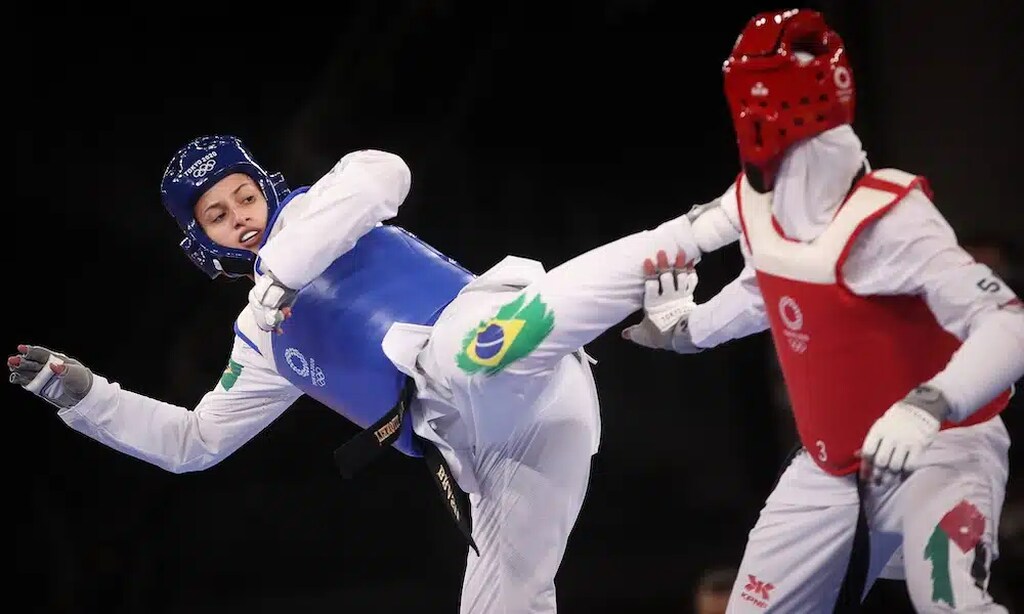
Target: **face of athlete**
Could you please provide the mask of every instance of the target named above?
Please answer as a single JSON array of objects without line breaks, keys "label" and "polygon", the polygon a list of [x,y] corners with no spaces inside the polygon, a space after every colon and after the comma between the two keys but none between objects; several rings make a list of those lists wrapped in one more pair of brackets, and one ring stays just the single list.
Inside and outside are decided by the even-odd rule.
[{"label": "face of athlete", "polygon": [[205,233],[212,241],[226,248],[242,249],[256,253],[262,241],[266,226],[268,214],[268,203],[257,183],[245,173],[233,173],[219,180],[200,197],[194,208],[194,216]]}]

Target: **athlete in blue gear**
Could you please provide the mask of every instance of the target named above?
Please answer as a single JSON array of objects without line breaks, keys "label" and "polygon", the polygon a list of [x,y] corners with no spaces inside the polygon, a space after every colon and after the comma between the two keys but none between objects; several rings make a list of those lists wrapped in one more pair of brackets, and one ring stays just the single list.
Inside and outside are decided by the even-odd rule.
[{"label": "athlete in blue gear", "polygon": [[[207,135],[189,142],[172,158],[162,181],[162,201],[186,235],[181,247],[208,276],[252,277],[249,302],[235,321],[233,350],[221,379],[192,411],[126,390],[65,355],[37,346],[23,345],[8,360],[12,382],[50,401],[68,426],[112,448],[176,473],[203,470],[220,462],[271,423],[304,393],[366,429],[335,453],[342,472],[353,473],[384,446],[426,460],[454,518],[471,536],[461,602],[462,613],[556,611],[554,579],[586,492],[591,458],[599,446],[599,403],[584,345],[641,308],[645,286],[642,262],[652,253],[680,254],[678,283],[693,287],[697,280],[686,262],[699,254],[686,216],[597,248],[546,272],[538,261],[509,256],[478,277],[399,227],[381,223],[395,217],[410,188],[410,171],[401,158],[387,152],[367,150],[349,153],[312,186],[289,191],[281,177],[265,171],[236,137]],[[469,495],[467,508],[460,505],[460,489]]]}]

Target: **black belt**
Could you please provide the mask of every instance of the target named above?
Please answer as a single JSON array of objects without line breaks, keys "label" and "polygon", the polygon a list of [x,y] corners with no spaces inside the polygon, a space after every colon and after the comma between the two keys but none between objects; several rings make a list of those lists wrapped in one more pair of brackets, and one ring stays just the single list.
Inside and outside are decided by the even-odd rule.
[{"label": "black belt", "polygon": [[[858,512],[850,556],[847,567],[832,614],[848,614],[862,611],[862,596],[866,585],[870,562],[870,535],[865,504],[867,484],[857,474]],[[801,444],[797,444],[787,456],[771,490],[774,491],[786,470],[799,454],[806,451]]]},{"label": "black belt", "polygon": [[[371,426],[357,434],[334,451],[335,463],[342,475],[348,480],[393,444],[400,434],[404,418],[416,388],[412,378],[407,378],[398,403]],[[432,479],[440,494],[445,507],[466,543],[479,555],[479,551],[472,537],[471,514],[468,495],[460,488],[454,479],[448,466],[436,445],[417,436],[416,441],[425,461]]]},{"label": "black belt", "polygon": [[850,556],[847,568],[833,614],[842,614],[858,612],[862,610],[862,597],[866,586],[870,563],[870,530],[867,520],[866,502],[868,484],[861,479],[858,472],[856,477],[858,498],[858,512]]}]

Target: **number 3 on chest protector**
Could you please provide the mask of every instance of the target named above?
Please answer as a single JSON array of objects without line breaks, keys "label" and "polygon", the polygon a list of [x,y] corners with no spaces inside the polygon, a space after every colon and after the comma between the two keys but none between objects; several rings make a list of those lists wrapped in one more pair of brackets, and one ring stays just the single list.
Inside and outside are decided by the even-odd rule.
[{"label": "number 3 on chest protector", "polygon": [[818,449],[818,453],[817,456],[820,461],[823,462],[827,461],[828,456],[827,455],[826,446],[823,440],[817,440],[815,443]]}]

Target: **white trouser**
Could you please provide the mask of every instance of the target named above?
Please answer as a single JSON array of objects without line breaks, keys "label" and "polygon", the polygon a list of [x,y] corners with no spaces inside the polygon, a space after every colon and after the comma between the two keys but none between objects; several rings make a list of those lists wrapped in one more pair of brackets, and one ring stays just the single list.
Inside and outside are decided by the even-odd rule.
[{"label": "white trouser", "polygon": [[473,533],[481,555],[469,553],[464,577],[461,613],[556,612],[554,579],[561,562],[569,536],[581,509],[588,485],[591,458],[599,427],[597,399],[587,365],[571,355],[563,360],[553,377],[550,397],[534,419],[518,428],[507,440],[476,448],[474,468],[480,487],[480,494],[471,494]]},{"label": "white trouser", "polygon": [[[902,562],[909,593],[917,612],[1007,612],[987,594],[989,564],[997,555],[998,523],[1007,481],[1009,436],[1001,419],[997,417],[980,425],[942,431],[923,454],[923,465],[902,482],[895,481],[867,489],[866,511],[871,534],[871,560],[866,591],[902,545]],[[765,612],[821,614],[832,612],[849,562],[858,509],[855,476],[835,477],[823,472],[804,451],[799,454],[785,471],[751,531],[727,612]]]},{"label": "white trouser", "polygon": [[[643,261],[664,249],[671,259],[689,237],[689,224],[683,219],[603,245],[536,277],[520,290],[502,285],[462,293],[442,312],[418,361],[436,391],[457,411],[458,418],[441,425],[445,444],[456,449],[454,466],[471,468],[475,480],[456,474],[460,484],[476,483],[476,492],[471,492],[473,535],[481,556],[469,551],[460,610],[465,614],[498,614],[555,613],[556,607],[554,579],[587,491],[592,455],[597,451],[600,435],[599,402],[590,367],[580,348],[642,308],[644,288]],[[478,328],[521,296],[542,301],[553,320],[550,330],[524,355],[493,373],[461,367],[456,357]],[[425,404],[422,416],[444,415]]]}]

